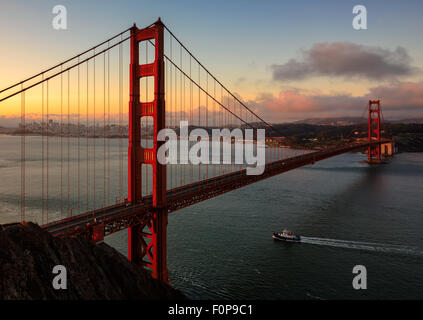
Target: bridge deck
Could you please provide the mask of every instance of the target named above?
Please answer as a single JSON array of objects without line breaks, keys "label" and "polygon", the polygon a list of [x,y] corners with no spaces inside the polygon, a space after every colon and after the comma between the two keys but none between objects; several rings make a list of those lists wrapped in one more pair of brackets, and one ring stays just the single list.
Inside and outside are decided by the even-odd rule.
[{"label": "bridge deck", "polygon": [[[245,169],[180,187],[167,191],[167,204],[168,212],[170,213],[180,209],[203,201],[242,187],[252,183],[257,182],[287,171],[335,156],[345,153],[360,150],[368,147],[372,144],[379,144],[383,142],[377,142],[367,143],[356,143],[334,148],[330,148],[322,151],[313,152],[299,156],[285,159],[266,164],[265,172],[261,175],[247,175]],[[48,231],[54,235],[59,236],[79,234],[89,236],[92,232],[93,228],[104,228],[104,236],[109,235],[113,233],[150,220],[153,212],[152,201],[151,196],[143,198],[143,202],[136,204],[129,204],[123,203],[104,208],[56,221],[43,226]]]}]

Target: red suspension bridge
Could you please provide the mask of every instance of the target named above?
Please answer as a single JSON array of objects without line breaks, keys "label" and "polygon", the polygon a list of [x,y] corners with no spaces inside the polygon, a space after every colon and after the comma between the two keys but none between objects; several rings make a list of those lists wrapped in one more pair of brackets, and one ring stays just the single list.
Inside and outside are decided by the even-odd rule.
[{"label": "red suspension bridge", "polygon": [[[128,255],[130,260],[151,270],[154,277],[168,282],[166,255],[166,232],[169,213],[278,174],[348,152],[367,150],[369,164],[381,162],[381,144],[385,142],[381,135],[380,100],[368,102],[368,140],[315,151],[308,151],[286,148],[276,129],[258,115],[257,110],[249,107],[212,75],[204,66],[160,20],[143,29],[138,29],[135,25],[98,45],[35,75],[0,91],[1,110],[20,108],[20,124],[13,138],[19,140],[11,146],[19,155],[20,185],[11,188],[11,194],[19,189],[20,197],[15,202],[21,221],[35,221],[56,236],[77,235],[100,241],[106,236],[128,228]],[[162,164],[158,161],[157,152],[164,142],[158,140],[158,131],[168,128],[177,129],[181,121],[188,121],[190,131],[200,128],[209,132],[213,129],[265,129],[267,138],[265,170],[262,175],[247,175],[247,163],[201,164]],[[253,143],[257,146],[257,136],[253,136]],[[130,112],[124,112],[127,102]]]}]

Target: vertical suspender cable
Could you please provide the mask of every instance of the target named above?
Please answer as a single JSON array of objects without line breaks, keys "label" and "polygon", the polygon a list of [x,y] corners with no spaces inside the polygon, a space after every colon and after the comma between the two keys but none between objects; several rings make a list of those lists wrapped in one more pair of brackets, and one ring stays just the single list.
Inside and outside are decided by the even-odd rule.
[{"label": "vertical suspender cable", "polygon": [[[219,164],[219,174],[222,175],[223,169],[223,161],[220,160],[221,159],[223,159],[222,155],[220,155]],[[222,130],[222,113],[223,111],[220,107],[219,112],[219,129]],[[222,86],[220,86],[221,90],[220,91],[220,102],[223,103],[223,90]],[[220,149],[220,146],[219,147]]]},{"label": "vertical suspender cable", "polygon": [[107,181],[106,174],[106,122],[106,53],[104,53],[103,56],[103,208],[107,207],[106,206],[106,179]]},{"label": "vertical suspender cable", "polygon": [[[198,63],[198,85],[199,83],[198,90],[198,126],[201,127],[201,111],[200,113],[201,105],[201,93],[200,88],[201,84],[200,79],[200,66]],[[201,179],[201,162],[198,166],[198,181],[202,180]]]},{"label": "vertical suspender cable", "polygon": [[[184,77],[183,80],[183,109],[184,119],[187,120],[186,105],[186,81],[185,83],[186,77]],[[183,173],[183,185],[185,185],[186,181],[186,164],[184,164],[183,167],[184,168]]]},{"label": "vertical suspender cable", "polygon": [[[182,78],[183,76],[181,72],[180,73],[180,118],[179,120],[181,121],[183,116],[182,109],[183,111],[182,96]],[[180,175],[180,186],[182,186],[183,177],[182,166],[180,163],[178,166],[179,167]],[[182,48],[180,45],[180,69],[183,70],[182,67]]]},{"label": "vertical suspender cable", "polygon": [[71,211],[70,204],[70,71],[68,71],[68,87],[67,100],[68,98],[67,105],[68,109],[67,126],[67,211],[68,209],[67,216],[68,216]]},{"label": "vertical suspender cable", "polygon": [[46,223],[48,223],[49,219],[49,80],[47,80],[46,87],[46,127],[47,125],[46,134],[46,184]]},{"label": "vertical suspender cable", "polygon": [[[225,127],[229,129],[230,119],[230,115],[229,111],[226,111],[226,117]],[[227,93],[227,107],[229,110],[229,100],[230,96],[228,91],[226,91]],[[230,161],[229,164],[226,165],[226,168],[227,172],[230,172],[230,169],[232,161]],[[230,137],[229,143],[231,146],[231,139]],[[232,146],[231,147],[232,149]],[[232,158],[232,155],[231,156]]]},{"label": "vertical suspender cable", "polygon": [[[21,221],[23,222],[25,219],[25,132],[26,134],[25,125],[25,92],[22,92],[21,95],[21,160],[20,158],[21,164]],[[23,89],[23,84],[21,84],[21,89]]]},{"label": "vertical suspender cable", "polygon": [[[170,68],[170,113],[170,117],[169,126],[172,127],[173,123],[172,124],[173,114],[173,66],[171,63]],[[174,166],[170,165],[170,188],[168,189],[172,189],[173,185],[173,167]],[[172,37],[170,37],[170,60],[173,61],[173,52]]]},{"label": "vertical suspender cable", "polygon": [[[77,106],[78,104],[77,119],[77,150],[78,148],[77,155],[78,159],[77,168],[78,172],[77,175],[77,183],[78,187],[77,192],[78,192],[77,196],[78,202],[78,206],[77,210],[79,215],[81,213],[81,209],[80,188],[80,160],[81,162],[80,153],[80,134],[81,136],[80,127],[80,65],[78,64],[78,95],[77,97],[78,101]],[[78,56],[78,63],[79,63],[80,59]]]},{"label": "vertical suspender cable", "polygon": [[[96,155],[96,63],[96,59],[94,56],[93,60],[93,210],[97,209],[96,208]],[[94,54],[95,56],[95,48],[94,50]]]},{"label": "vertical suspender cable", "polygon": [[[144,166],[146,173],[146,195],[149,194],[149,165],[144,165]],[[147,127],[148,123],[146,120],[144,121],[145,127],[144,132],[146,133],[144,137],[144,144],[145,142],[148,148],[149,145],[147,138],[148,140],[148,129]],[[145,95],[146,102],[149,102],[148,88],[149,80],[148,76],[147,78],[144,78],[146,83],[146,97]],[[147,40],[145,43],[146,49],[146,53],[145,62],[147,65],[148,61],[148,46],[149,42]]]},{"label": "vertical suspender cable", "polygon": [[[237,128],[237,118],[233,115],[236,114],[236,108],[233,97],[230,101],[231,101],[232,107],[231,109],[234,114],[231,114],[231,126],[233,129]],[[236,168],[235,157],[235,152],[230,152],[234,154],[232,155],[233,159],[231,162],[231,170],[232,172],[236,172],[237,166]],[[234,151],[235,149],[235,143],[234,144]],[[233,141],[235,142],[235,140]]]},{"label": "vertical suspender cable", "polygon": [[88,213],[89,209],[89,62],[87,59],[86,72],[86,210]]},{"label": "vertical suspender cable", "polygon": [[[175,67],[174,80],[174,88],[175,92],[174,97],[174,128],[176,128],[177,124],[177,119],[178,115],[177,111],[178,103],[177,95],[178,97],[178,80],[177,73],[178,75],[178,71]],[[174,181],[173,186],[174,188],[177,187],[177,182],[178,166],[176,165],[174,165]],[[175,51],[175,59],[176,61],[176,56],[177,54]]]},{"label": "vertical suspender cable", "polygon": [[[63,208],[63,73],[61,73],[61,81],[60,102],[60,106],[61,110],[60,117],[60,169],[60,173],[61,171],[60,178],[60,216],[62,220]],[[62,65],[61,67],[61,71],[63,69]]]},{"label": "vertical suspender cable", "polygon": [[[193,126],[193,84],[190,80],[190,122],[189,125]],[[190,178],[191,185],[193,182],[193,174],[194,176],[193,168],[193,164],[192,163],[190,164],[191,170],[191,174]],[[192,78],[192,58],[190,55],[190,77],[189,75],[190,79],[191,80]],[[188,143],[190,143],[189,141]]]},{"label": "vertical suspender cable", "polygon": [[[107,202],[109,206],[110,204],[111,191],[110,188],[110,49],[108,52],[108,60],[107,58],[108,64],[108,68],[107,66],[108,74],[108,100],[108,118],[107,116],[108,122],[108,138],[107,142],[108,144],[108,151],[107,149],[108,155],[108,172],[107,176],[108,178],[108,200]],[[109,44],[108,42],[108,46],[109,48]]]},{"label": "vertical suspender cable", "polygon": [[[172,77],[173,85],[173,105],[172,103],[173,108],[172,110],[173,128],[175,129],[177,125],[177,93],[178,95],[177,86],[177,74],[178,70],[174,67],[173,78]],[[172,165],[172,188],[176,188],[177,176],[177,165]],[[177,51],[175,48],[175,61],[176,59],[177,54],[176,51]]]},{"label": "vertical suspender cable", "polygon": [[[123,105],[122,107],[123,101],[122,102],[123,96],[123,92],[122,81],[123,77],[122,72],[122,43],[120,43],[119,46],[119,61],[118,65],[119,71],[119,93],[118,91],[119,99],[119,197],[120,201],[122,201],[123,193],[123,146],[122,142],[123,136],[123,129],[122,127],[123,123],[122,119],[123,111]],[[122,41],[122,37],[121,35],[121,39]]]},{"label": "vertical suspender cable", "polygon": [[[209,101],[208,92],[208,75],[206,72],[206,88],[207,94],[205,98],[206,98],[206,129],[208,132],[208,99]],[[206,179],[208,179],[208,164],[206,164]]]},{"label": "vertical suspender cable", "polygon": [[[215,104],[216,96],[216,81],[214,81],[214,88],[213,99],[214,97],[213,104],[213,127],[215,128],[217,127],[216,110],[216,102]],[[213,178],[216,177],[216,166],[217,165],[213,164]]]},{"label": "vertical suspender cable", "polygon": [[[44,136],[45,135],[44,128],[45,124],[44,123],[45,120],[44,115],[44,81],[42,84],[42,112],[41,129],[41,133],[42,153],[42,174],[41,172],[42,180],[42,226],[44,223],[45,203],[45,197],[44,199],[45,193],[45,184],[44,186],[45,180],[44,172],[45,166],[44,159],[45,155]],[[44,74],[42,74],[42,79],[44,79]]]}]

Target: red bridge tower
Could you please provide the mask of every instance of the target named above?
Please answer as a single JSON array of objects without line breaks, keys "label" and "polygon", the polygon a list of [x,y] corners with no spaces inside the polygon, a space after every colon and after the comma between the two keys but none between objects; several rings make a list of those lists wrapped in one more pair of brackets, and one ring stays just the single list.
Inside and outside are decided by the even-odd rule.
[{"label": "red bridge tower", "polygon": [[[159,18],[156,23],[146,29],[139,29],[134,25],[131,29],[130,91],[129,112],[129,136],[128,159],[128,201],[133,205],[140,202],[142,198],[141,190],[142,186],[141,174],[142,164],[151,165],[153,174],[153,215],[149,221],[129,228],[128,233],[128,256],[131,261],[151,269],[153,277],[162,281],[168,282],[166,240],[167,220],[166,195],[166,167],[158,162],[156,155],[158,149],[163,142],[156,141],[158,132],[165,127],[164,74],[164,26]],[[141,148],[141,118],[147,116],[153,118],[154,132],[154,143],[153,148]],[[139,65],[139,42],[154,40],[155,50],[155,61],[149,64]],[[141,77],[154,77],[154,101],[140,102],[140,81]]]},{"label": "red bridge tower", "polygon": [[[369,108],[368,131],[368,138],[369,142],[381,142],[380,117],[380,100],[369,100]],[[369,146],[368,151],[368,163],[381,163],[381,148],[380,143],[376,145]]]}]

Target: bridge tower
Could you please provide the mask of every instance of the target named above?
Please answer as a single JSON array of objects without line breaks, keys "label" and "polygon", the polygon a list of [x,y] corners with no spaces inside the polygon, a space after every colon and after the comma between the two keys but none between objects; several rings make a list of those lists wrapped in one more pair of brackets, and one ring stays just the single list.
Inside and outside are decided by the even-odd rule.
[{"label": "bridge tower", "polygon": [[[142,184],[141,173],[143,164],[152,166],[153,178],[153,211],[151,219],[145,223],[141,223],[128,229],[128,256],[130,261],[151,269],[153,277],[162,281],[168,282],[166,240],[167,226],[166,187],[166,167],[158,162],[157,151],[163,142],[156,141],[158,132],[165,127],[164,74],[164,25],[159,18],[153,25],[144,29],[138,29],[135,24],[131,29],[131,43],[129,121],[128,173],[128,202],[134,205],[142,201]],[[146,116],[153,118],[154,132],[153,148],[142,148],[141,143],[141,118]],[[155,47],[155,61],[149,64],[139,65],[139,45],[141,41],[153,40]],[[140,102],[140,80],[144,77],[154,77],[154,97],[153,101]]]},{"label": "bridge tower", "polygon": [[[369,100],[369,107],[368,130],[368,138],[369,142],[381,142],[380,109],[380,100]],[[381,163],[381,147],[379,143],[378,145],[374,146],[369,146],[368,151],[368,163]]]}]

